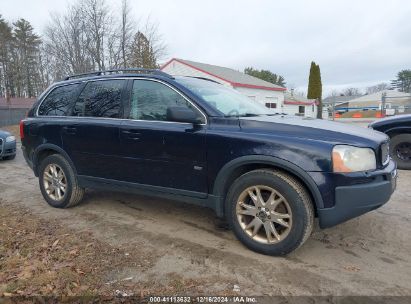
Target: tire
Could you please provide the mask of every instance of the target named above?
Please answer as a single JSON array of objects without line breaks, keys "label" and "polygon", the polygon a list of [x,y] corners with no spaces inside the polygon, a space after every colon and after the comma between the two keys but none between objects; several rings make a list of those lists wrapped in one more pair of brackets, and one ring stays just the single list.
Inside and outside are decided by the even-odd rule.
[{"label": "tire", "polygon": [[[402,134],[394,136],[391,138],[390,147],[390,154],[394,161],[396,162],[399,169],[411,170],[411,134]],[[408,153],[401,153],[401,146],[404,150],[404,146],[408,147]]]},{"label": "tire", "polygon": [[11,160],[15,159],[16,155],[12,155],[10,156],[5,157],[2,159],[7,160]]},{"label": "tire", "polygon": [[[304,186],[293,177],[281,171],[262,169],[249,172],[241,176],[234,181],[228,192],[226,200],[226,216],[231,228],[238,239],[247,247],[252,250],[266,255],[279,256],[288,254],[302,245],[312,233],[314,221],[314,211],[310,196]],[[259,189],[260,196],[265,202],[264,208],[258,209],[256,200],[258,195],[257,188]],[[254,231],[258,225],[261,225],[257,232]],[[254,227],[246,228],[254,223]],[[277,233],[275,236],[272,226]],[[268,204],[269,200],[273,204]]]},{"label": "tire", "polygon": [[[73,169],[67,160],[62,156],[58,154],[54,154],[45,158],[41,163],[39,169],[39,183],[42,194],[47,203],[52,206],[58,208],[67,208],[72,207],[80,203],[83,197],[85,190],[78,185],[78,181]],[[60,188],[61,191],[54,191],[49,189]],[[61,185],[65,185],[63,193],[62,188],[58,186]],[[53,171],[57,171],[56,175],[54,175]],[[63,174],[63,178],[61,178],[61,171]],[[50,188],[46,186],[50,184]]]}]

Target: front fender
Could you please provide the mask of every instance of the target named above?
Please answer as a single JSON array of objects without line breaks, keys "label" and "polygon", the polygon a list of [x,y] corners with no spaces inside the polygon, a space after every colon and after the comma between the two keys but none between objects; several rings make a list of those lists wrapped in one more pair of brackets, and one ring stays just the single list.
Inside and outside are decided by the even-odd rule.
[{"label": "front fender", "polygon": [[260,165],[262,164],[277,167],[299,178],[304,184],[313,197],[316,208],[324,208],[324,203],[317,185],[307,172],[293,163],[273,156],[254,155],[240,157],[233,160],[224,165],[217,175],[217,176],[213,185],[212,192],[213,196],[217,197],[221,197],[220,208],[224,208],[224,202],[221,200],[224,196],[225,182],[234,171],[242,166],[249,165]]}]

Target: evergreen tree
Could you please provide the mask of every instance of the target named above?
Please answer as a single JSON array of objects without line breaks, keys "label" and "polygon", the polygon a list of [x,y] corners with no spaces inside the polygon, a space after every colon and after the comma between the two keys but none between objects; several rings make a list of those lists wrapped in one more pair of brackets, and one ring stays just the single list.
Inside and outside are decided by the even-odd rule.
[{"label": "evergreen tree", "polygon": [[285,87],[286,83],[284,77],[271,72],[272,71],[266,70],[261,70],[255,69],[251,67],[247,67],[249,68],[245,68],[244,73],[249,75],[280,86]]},{"label": "evergreen tree", "polygon": [[399,72],[398,71],[397,77],[396,79],[391,81],[392,86],[393,88],[397,88],[400,92],[411,93],[411,70],[403,70]]},{"label": "evergreen tree", "polygon": [[131,64],[133,67],[140,68],[156,69],[158,66],[155,54],[153,50],[153,47],[145,35],[139,31],[138,31],[135,36],[131,52]]},{"label": "evergreen tree", "polygon": [[12,33],[12,29],[10,25],[3,19],[0,14],[0,96],[7,96],[11,93],[10,73],[11,57],[12,39],[13,41]]},{"label": "evergreen tree", "polygon": [[40,93],[41,87],[38,67],[39,65],[39,55],[41,42],[40,37],[35,34],[33,28],[29,22],[23,19],[20,19],[13,24],[13,45],[14,43],[13,52],[13,73],[15,76],[16,95],[20,97],[35,97]]},{"label": "evergreen tree", "polygon": [[318,107],[317,118],[322,118],[322,85],[320,69],[319,65],[315,64],[315,62],[311,62],[309,78],[307,97],[309,99],[316,99],[318,103]]}]

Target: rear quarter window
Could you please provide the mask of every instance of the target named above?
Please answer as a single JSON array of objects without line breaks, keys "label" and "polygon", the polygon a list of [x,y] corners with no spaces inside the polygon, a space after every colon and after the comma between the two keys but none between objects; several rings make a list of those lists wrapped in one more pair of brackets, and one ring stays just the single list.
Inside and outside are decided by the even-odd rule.
[{"label": "rear quarter window", "polygon": [[75,98],[77,95],[79,86],[82,85],[79,83],[77,84],[72,84],[55,88],[49,93],[40,105],[38,111],[38,115],[45,116],[66,116],[70,110]]}]

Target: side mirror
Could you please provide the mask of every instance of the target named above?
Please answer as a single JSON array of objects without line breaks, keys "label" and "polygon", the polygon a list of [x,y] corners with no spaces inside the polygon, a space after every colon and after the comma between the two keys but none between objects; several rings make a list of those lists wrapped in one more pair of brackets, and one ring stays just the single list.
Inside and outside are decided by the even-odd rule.
[{"label": "side mirror", "polygon": [[182,122],[196,124],[201,122],[196,113],[190,109],[189,109],[185,107],[177,106],[167,107],[167,120],[172,121],[178,122]]}]

